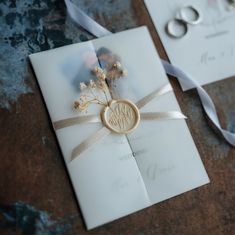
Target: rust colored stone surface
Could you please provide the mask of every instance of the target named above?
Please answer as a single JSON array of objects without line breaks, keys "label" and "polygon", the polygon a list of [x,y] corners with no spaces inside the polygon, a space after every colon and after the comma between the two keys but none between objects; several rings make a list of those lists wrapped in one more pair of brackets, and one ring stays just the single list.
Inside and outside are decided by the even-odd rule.
[{"label": "rust colored stone surface", "polygon": [[[230,235],[235,234],[235,149],[230,146],[209,126],[195,91],[182,92],[176,80],[171,77],[171,82],[182,110],[188,118],[187,122],[204,164],[211,180],[210,184],[186,193],[88,232],[87,232],[56,140],[45,105],[33,72],[28,60],[28,54],[68,44],[91,39],[91,35],[76,26],[66,15],[66,10],[63,1],[55,0],[32,1],[26,0],[16,1],[12,0],[0,1],[0,23],[1,27],[0,66],[0,160],[0,234],[45,235],[79,234],[100,235],[191,235]],[[166,54],[144,4],[142,0],[124,0],[108,1],[82,0],[78,2],[82,9],[111,31],[116,32],[142,25],[147,25],[150,31],[161,58],[167,59]],[[235,132],[235,77],[205,86],[205,88],[213,98],[218,108],[218,113],[223,125],[230,130]]]}]

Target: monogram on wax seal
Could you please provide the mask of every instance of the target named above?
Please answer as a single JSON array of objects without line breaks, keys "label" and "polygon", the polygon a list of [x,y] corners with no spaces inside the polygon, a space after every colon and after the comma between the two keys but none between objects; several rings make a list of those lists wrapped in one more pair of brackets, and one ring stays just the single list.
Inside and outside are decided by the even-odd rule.
[{"label": "monogram on wax seal", "polygon": [[101,113],[101,118],[104,125],[109,129],[114,132],[118,134],[125,134],[129,133],[135,129],[138,125],[140,121],[140,114],[138,109],[134,103],[128,100],[113,100],[111,101],[110,101],[108,106],[105,107]]}]

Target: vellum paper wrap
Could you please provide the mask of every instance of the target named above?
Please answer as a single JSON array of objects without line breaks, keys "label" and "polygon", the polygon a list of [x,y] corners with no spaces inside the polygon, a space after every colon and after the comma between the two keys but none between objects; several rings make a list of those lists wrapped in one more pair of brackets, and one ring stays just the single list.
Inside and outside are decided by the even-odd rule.
[{"label": "vellum paper wrap", "polygon": [[[72,183],[88,229],[96,227],[154,204],[210,182],[184,119],[159,121],[147,120],[141,121],[138,127],[131,133],[127,135],[120,135],[112,133],[94,144],[80,155],[71,161],[71,152],[77,145],[102,128],[103,123],[89,123],[76,125],[57,130],[56,133]],[[93,78],[89,70],[95,66],[102,65],[102,61],[98,61],[97,54],[101,48],[105,48],[120,58],[122,65],[128,70],[128,76],[119,80],[116,84],[114,92],[117,97],[130,100],[135,103],[155,90],[169,83],[146,27],[140,27],[95,40],[71,45],[56,49],[29,55],[48,109],[52,122],[63,119],[85,115],[95,114],[99,115],[101,107],[94,105],[90,106],[87,113],[79,114],[73,111],[72,104],[80,96],[79,83],[88,81]],[[153,112],[160,112],[176,110],[180,111],[179,107],[173,92],[170,92],[153,100],[143,107],[140,111]]]}]

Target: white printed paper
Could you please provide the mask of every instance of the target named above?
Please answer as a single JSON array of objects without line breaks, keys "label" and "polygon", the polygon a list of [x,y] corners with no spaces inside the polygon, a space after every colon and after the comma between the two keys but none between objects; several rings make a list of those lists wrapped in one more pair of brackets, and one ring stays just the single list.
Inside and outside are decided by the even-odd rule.
[{"label": "white printed paper", "polygon": [[[151,17],[160,37],[171,63],[181,69],[195,80],[201,85],[207,84],[230,77],[235,75],[235,26],[235,9],[228,0],[167,0],[163,1],[159,0],[144,0],[149,11]],[[166,31],[166,26],[169,21],[175,18],[180,9],[186,6],[192,6],[200,12],[202,17],[202,22],[196,26],[188,25],[188,33],[183,38],[177,39],[170,37],[169,36]],[[185,87],[182,83],[181,86],[185,91],[193,87]]]}]

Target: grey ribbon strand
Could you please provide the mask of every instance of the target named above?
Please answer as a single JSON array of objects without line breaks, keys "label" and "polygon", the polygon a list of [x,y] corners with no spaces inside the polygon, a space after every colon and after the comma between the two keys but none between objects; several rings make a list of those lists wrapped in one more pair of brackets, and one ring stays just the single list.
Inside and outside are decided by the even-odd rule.
[{"label": "grey ribbon strand", "polygon": [[207,115],[209,119],[210,119],[220,132],[228,143],[229,143],[233,146],[235,146],[235,134],[226,130],[221,127],[217,114],[215,106],[212,100],[208,94],[198,83],[183,72],[183,71],[176,67],[163,60],[162,59],[162,63],[164,67],[168,74],[177,78],[180,82],[186,86],[195,86],[199,95],[203,108]]},{"label": "grey ribbon strand", "polygon": [[90,33],[96,36],[97,37],[101,37],[105,35],[111,34],[111,32],[106,29],[99,24],[91,18],[85,13],[81,10],[70,0],[65,0],[65,3],[68,10],[69,14],[73,20],[81,26]]}]

